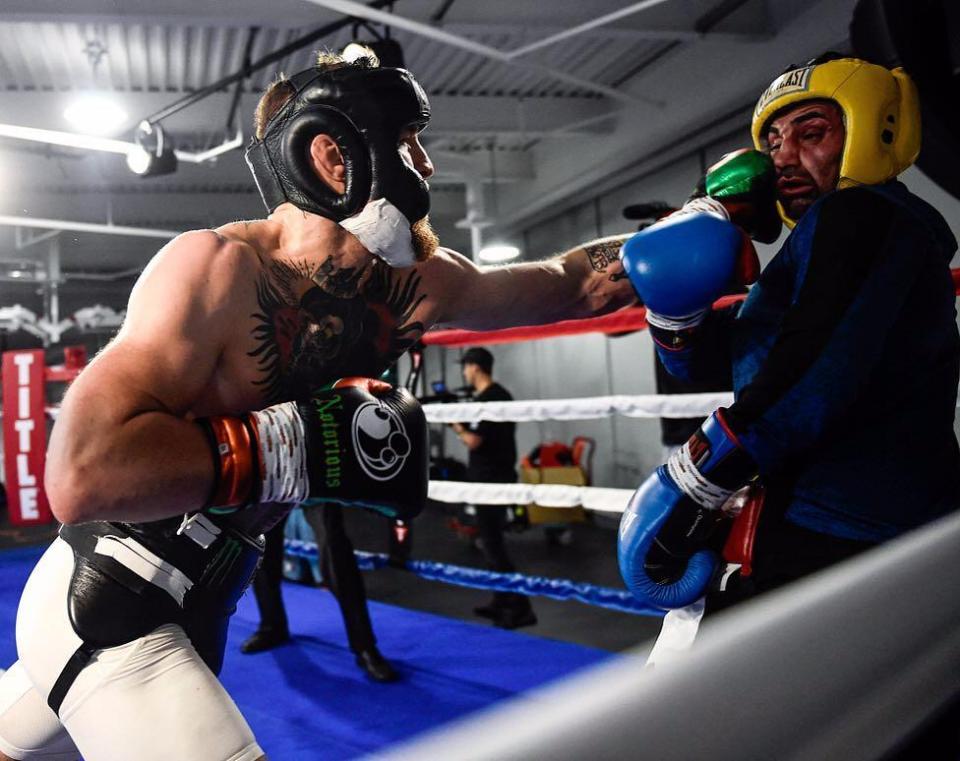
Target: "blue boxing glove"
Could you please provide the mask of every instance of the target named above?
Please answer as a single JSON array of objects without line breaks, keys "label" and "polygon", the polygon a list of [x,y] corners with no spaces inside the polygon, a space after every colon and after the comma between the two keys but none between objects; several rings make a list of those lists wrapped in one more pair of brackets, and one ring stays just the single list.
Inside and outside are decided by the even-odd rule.
[{"label": "blue boxing glove", "polygon": [[627,586],[637,599],[652,606],[667,609],[685,607],[703,595],[718,565],[727,522],[721,508],[733,493],[756,475],[757,469],[751,457],[740,446],[724,417],[722,408],[712,414],[689,440],[635,492],[621,520],[618,537],[618,559],[622,576]]},{"label": "blue boxing glove", "polygon": [[754,282],[759,275],[759,261],[749,236],[768,243],[778,238],[781,225],[776,209],[776,174],[770,157],[754,149],[728,153],[707,170],[693,196],[679,210],[634,235],[622,247],[623,266],[635,289],[648,309],[648,319],[652,327],[676,331],[692,328],[699,324],[716,298],[731,290]]},{"label": "blue boxing glove", "polygon": [[701,322],[716,299],[743,283],[744,259],[755,258],[756,254],[744,233],[726,217],[723,205],[709,198],[700,198],[689,202],[679,211],[633,235],[622,245],[621,256],[623,266],[634,288],[648,310],[648,321],[652,326],[675,331],[693,328]]}]

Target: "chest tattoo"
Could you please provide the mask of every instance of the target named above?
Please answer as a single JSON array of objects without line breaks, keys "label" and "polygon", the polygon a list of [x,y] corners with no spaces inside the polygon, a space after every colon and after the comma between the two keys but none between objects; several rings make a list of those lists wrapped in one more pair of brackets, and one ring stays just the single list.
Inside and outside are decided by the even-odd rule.
[{"label": "chest tattoo", "polygon": [[424,329],[421,322],[412,320],[413,313],[427,295],[419,292],[421,279],[415,269],[400,277],[378,261],[366,269],[335,266],[332,257],[319,265],[272,262],[257,284],[258,311],[252,315],[255,325],[252,335],[255,346],[248,354],[257,361],[260,377],[256,382],[268,403],[305,396],[338,378],[353,375],[377,377],[420,338]]}]

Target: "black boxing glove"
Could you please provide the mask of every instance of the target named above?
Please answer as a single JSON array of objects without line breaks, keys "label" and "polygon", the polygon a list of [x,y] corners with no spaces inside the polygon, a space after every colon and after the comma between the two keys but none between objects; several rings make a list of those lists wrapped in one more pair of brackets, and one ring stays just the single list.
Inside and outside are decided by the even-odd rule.
[{"label": "black boxing glove", "polygon": [[372,509],[396,519],[411,519],[421,511],[426,501],[428,478],[427,424],[420,405],[409,392],[380,381],[364,378],[347,378],[306,401],[284,403],[240,417],[225,416],[205,418],[197,421],[208,433],[213,450],[217,477],[206,508],[211,512],[231,512],[242,507],[261,503],[316,504],[329,502]]}]

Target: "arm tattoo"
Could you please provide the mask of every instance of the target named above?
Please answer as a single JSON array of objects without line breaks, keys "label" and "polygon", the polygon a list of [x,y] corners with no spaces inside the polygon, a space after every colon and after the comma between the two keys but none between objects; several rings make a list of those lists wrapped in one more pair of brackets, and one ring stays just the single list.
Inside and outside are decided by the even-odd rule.
[{"label": "arm tattoo", "polygon": [[[619,262],[619,253],[622,243],[620,239],[608,239],[586,244],[584,249],[593,270],[599,273],[606,273],[609,265],[615,262]],[[625,273],[621,271],[610,275],[610,279],[613,283],[626,277]]]}]

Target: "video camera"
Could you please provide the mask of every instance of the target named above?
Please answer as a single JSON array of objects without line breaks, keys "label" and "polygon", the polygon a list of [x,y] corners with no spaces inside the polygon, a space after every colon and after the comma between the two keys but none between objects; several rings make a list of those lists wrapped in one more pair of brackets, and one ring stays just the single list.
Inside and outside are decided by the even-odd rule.
[{"label": "video camera", "polygon": [[432,394],[418,398],[421,404],[440,403],[455,403],[461,401],[466,401],[471,398],[473,390],[471,386],[462,386],[452,389],[448,389],[445,382],[441,380],[431,382]]}]

